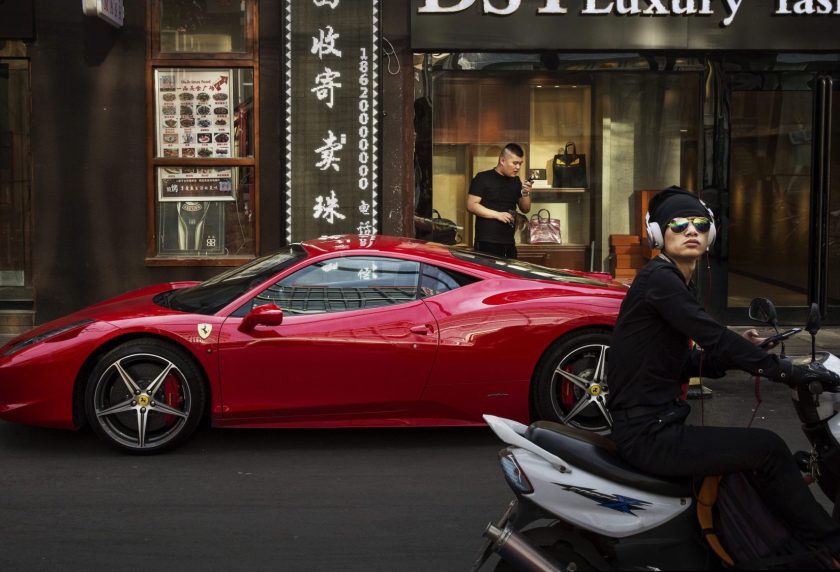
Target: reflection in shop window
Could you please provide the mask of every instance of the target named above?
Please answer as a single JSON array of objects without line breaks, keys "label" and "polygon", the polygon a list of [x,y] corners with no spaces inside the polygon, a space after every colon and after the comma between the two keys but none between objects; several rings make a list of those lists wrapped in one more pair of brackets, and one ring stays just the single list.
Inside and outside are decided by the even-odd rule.
[{"label": "reflection in shop window", "polygon": [[158,217],[158,256],[197,257],[254,256],[254,226],[253,167],[214,168],[200,167],[160,167],[158,171]]},{"label": "reflection in shop window", "polygon": [[229,53],[246,51],[246,2],[238,0],[160,0],[160,51],[164,53]]}]

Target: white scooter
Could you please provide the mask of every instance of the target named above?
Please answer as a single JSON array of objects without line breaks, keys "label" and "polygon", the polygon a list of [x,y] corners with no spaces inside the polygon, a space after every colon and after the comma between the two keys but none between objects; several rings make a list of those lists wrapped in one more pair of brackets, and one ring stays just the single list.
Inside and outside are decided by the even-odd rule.
[{"label": "white scooter", "polygon": [[[496,570],[534,571],[699,569],[720,568],[725,561],[704,539],[698,519],[695,481],[689,479],[677,480],[658,477],[639,472],[619,459],[612,441],[602,436],[556,423],[541,421],[528,425],[485,414],[484,419],[500,439],[510,446],[499,452],[504,478],[517,496],[499,521],[488,525],[484,533],[487,540],[472,568],[478,571],[495,551],[501,558]],[[840,386],[827,377],[793,388],[793,403],[813,450],[808,455],[802,454],[807,469],[829,498],[835,501],[834,519],[838,519],[840,496]],[[840,376],[840,359],[829,353],[812,351],[812,355],[793,360],[800,364],[819,364]],[[776,312],[770,300],[756,298],[750,306],[750,316],[776,326]],[[806,328],[814,338],[819,327],[819,313],[814,304]],[[773,337],[778,342],[799,328]],[[816,371],[820,366],[808,365]]]}]

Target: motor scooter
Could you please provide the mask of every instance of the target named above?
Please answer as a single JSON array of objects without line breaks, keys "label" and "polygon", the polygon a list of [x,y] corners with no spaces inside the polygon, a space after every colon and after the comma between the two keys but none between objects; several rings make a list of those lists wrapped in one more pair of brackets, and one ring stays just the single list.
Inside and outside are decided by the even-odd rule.
[{"label": "motor scooter", "polygon": [[[483,568],[494,552],[500,556],[496,570],[538,571],[719,569],[732,564],[716,552],[704,536],[697,512],[697,482],[692,479],[669,479],[642,473],[618,459],[614,443],[607,437],[553,422],[539,421],[529,425],[485,414],[484,419],[499,438],[509,446],[498,453],[503,475],[516,496],[498,522],[488,524],[484,532],[485,541],[472,570]],[[840,380],[829,372],[840,375],[840,359],[829,352],[815,352],[815,336],[820,327],[819,310],[813,304],[806,328],[812,339],[812,355],[793,358],[794,363],[807,366],[814,374],[812,381],[792,387],[793,405],[812,448],[809,453],[799,453],[800,465],[834,503],[834,519],[838,519],[840,494]],[[757,297],[750,306],[750,317],[775,327],[777,334],[768,339],[768,345],[778,343],[801,329],[778,333],[775,308],[769,300]]]}]

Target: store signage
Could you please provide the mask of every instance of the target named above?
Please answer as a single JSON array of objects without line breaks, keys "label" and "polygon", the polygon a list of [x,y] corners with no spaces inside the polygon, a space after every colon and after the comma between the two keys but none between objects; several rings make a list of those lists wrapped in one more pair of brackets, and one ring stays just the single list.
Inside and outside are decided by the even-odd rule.
[{"label": "store signage", "polygon": [[83,13],[88,16],[95,16],[100,18],[116,28],[121,28],[124,23],[125,8],[124,7],[124,0],[82,0]]},{"label": "store signage", "polygon": [[834,31],[840,15],[840,0],[676,0],[413,0],[411,46],[420,50],[440,51],[444,50],[549,49],[607,50],[614,49],[766,49],[775,50],[840,49],[840,40]]},{"label": "store signage", "polygon": [[378,90],[379,11],[378,0],[284,0],[285,37],[286,129],[286,234],[289,241],[339,234],[376,235],[379,221],[378,206]]},{"label": "store signage", "polygon": [[[582,0],[579,13],[585,15],[602,15],[689,16],[712,16],[716,13],[711,0]],[[831,14],[840,15],[840,0],[776,0],[776,6],[773,13],[777,15],[826,15]],[[474,5],[477,0],[459,0],[455,5],[441,5],[441,0],[425,0],[417,13],[449,13],[462,11]],[[511,14],[520,9],[523,0],[506,0],[500,3],[489,0],[481,0],[483,13],[503,16]],[[567,14],[570,0],[544,0],[544,4],[535,11],[539,14]],[[722,4],[722,8],[727,14],[721,21],[721,26],[730,26],[744,0],[720,0],[714,4]]]}]

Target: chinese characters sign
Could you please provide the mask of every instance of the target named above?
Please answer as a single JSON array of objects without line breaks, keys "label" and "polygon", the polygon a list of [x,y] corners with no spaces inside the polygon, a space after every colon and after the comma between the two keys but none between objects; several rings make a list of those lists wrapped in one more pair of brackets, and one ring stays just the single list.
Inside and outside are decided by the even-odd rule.
[{"label": "chinese characters sign", "polygon": [[285,0],[284,5],[285,30],[286,134],[286,228],[289,241],[346,233],[368,235],[376,234],[378,222],[378,57],[379,43],[378,0]]}]

